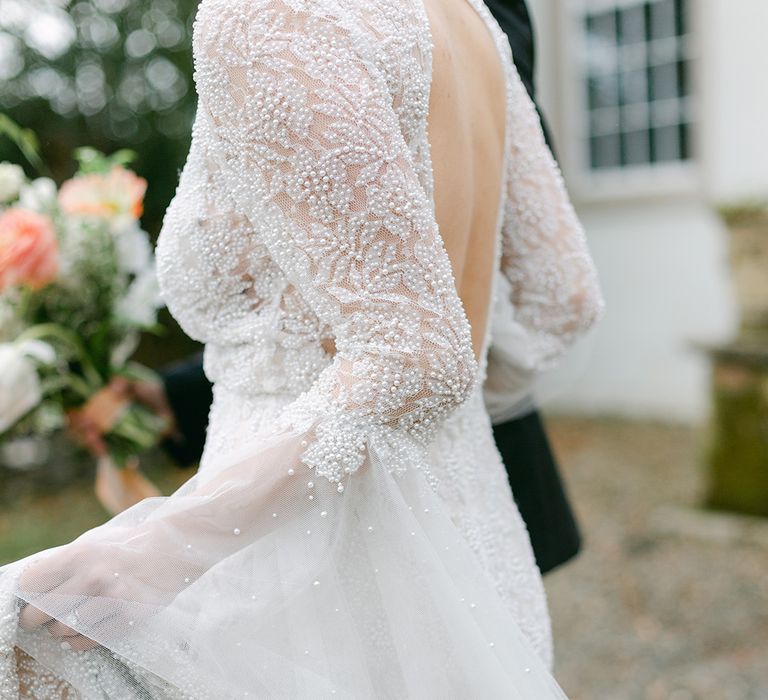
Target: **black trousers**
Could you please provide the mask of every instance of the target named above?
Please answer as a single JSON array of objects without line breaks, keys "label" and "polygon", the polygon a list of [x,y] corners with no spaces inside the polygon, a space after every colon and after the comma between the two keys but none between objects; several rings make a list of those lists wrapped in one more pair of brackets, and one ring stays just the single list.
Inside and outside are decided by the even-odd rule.
[{"label": "black trousers", "polygon": [[[532,413],[493,427],[493,435],[506,467],[514,498],[528,529],[538,565],[543,574],[572,558],[580,549],[579,532],[539,414]],[[162,373],[167,395],[176,419],[179,435],[164,442],[165,449],[178,464],[192,466],[201,457],[204,445],[212,396],[211,385],[203,372],[201,356],[197,355],[167,368]]]},{"label": "black trousers", "polygon": [[493,427],[494,439],[504,462],[512,492],[521,515],[527,526],[537,563],[543,574],[573,558],[581,549],[581,536],[542,421],[538,411],[533,412]]}]

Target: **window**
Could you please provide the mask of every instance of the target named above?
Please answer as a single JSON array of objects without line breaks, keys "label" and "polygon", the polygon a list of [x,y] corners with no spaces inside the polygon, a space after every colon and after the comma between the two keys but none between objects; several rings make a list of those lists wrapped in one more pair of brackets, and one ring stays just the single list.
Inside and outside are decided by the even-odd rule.
[{"label": "window", "polygon": [[585,101],[587,112],[588,163],[592,171],[685,161],[690,158],[691,105],[689,69],[690,58],[686,0],[613,0],[583,14],[583,28],[585,32]]}]

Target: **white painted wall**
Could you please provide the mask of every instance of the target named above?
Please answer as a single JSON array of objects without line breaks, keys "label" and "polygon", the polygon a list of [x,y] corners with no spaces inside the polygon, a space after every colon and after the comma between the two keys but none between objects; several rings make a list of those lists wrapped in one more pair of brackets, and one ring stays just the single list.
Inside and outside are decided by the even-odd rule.
[{"label": "white painted wall", "polygon": [[[753,0],[711,0],[697,5],[695,21],[700,53],[713,43],[712,52],[698,63],[697,88],[700,100],[698,141],[700,157],[693,169],[664,178],[643,176],[597,189],[573,177],[574,141],[579,125],[573,101],[572,57],[568,56],[568,23],[563,20],[568,0],[530,0],[538,37],[540,100],[554,128],[557,146],[598,267],[607,302],[607,315],[591,337],[551,376],[545,379],[540,395],[543,405],[551,411],[620,415],[692,422],[703,420],[709,409],[709,377],[706,356],[691,347],[693,342],[714,342],[729,338],[738,322],[727,270],[726,233],[710,203],[768,192],[768,88],[760,90],[762,69],[744,73],[745,67],[756,64],[768,69],[768,44],[762,35],[768,25],[768,2]],[[760,17],[750,15],[749,9],[757,9]]]},{"label": "white painted wall", "polygon": [[700,110],[702,118],[701,151],[707,193],[714,202],[755,197],[768,199],[768,81],[765,76],[768,69],[768,2],[764,0],[694,0],[697,8],[697,22],[700,33],[698,85],[701,93]]},{"label": "white painted wall", "polygon": [[580,215],[589,234],[591,248],[597,264],[607,304],[606,315],[587,342],[551,377],[547,378],[544,405],[551,410],[694,421],[702,419],[708,408],[708,365],[703,354],[691,346],[695,342],[713,342],[729,337],[735,320],[730,288],[724,265],[725,251],[723,231],[716,217],[697,200],[650,204],[646,202],[597,205],[581,208]]}]

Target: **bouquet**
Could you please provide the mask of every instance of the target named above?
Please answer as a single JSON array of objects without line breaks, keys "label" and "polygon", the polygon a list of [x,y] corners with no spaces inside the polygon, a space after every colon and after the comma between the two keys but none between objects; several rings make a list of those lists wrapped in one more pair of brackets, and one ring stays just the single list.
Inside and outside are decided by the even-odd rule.
[{"label": "bouquet", "polygon": [[[70,416],[97,397],[113,378],[151,379],[150,371],[129,361],[143,331],[158,331],[157,312],[161,305],[149,237],[139,224],[147,182],[126,168],[133,155],[123,150],[108,158],[90,148],[78,150],[79,172],[59,188],[48,177],[29,180],[20,166],[0,162],[0,441],[29,436],[45,436],[66,425]],[[117,466],[157,443],[165,428],[165,421],[143,406],[125,401],[124,405],[104,407],[104,436],[109,456]]]}]

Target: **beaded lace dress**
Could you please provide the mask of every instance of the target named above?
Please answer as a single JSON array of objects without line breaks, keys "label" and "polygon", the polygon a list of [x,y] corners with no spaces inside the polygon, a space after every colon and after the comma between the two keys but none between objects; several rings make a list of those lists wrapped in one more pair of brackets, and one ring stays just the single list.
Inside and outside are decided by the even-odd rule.
[{"label": "beaded lace dress", "polygon": [[[483,395],[496,318],[513,318],[521,339],[520,370],[531,373],[551,364],[600,316],[602,301],[585,238],[543,138],[537,116],[512,64],[507,40],[480,0],[468,0],[494,35],[507,83],[507,146],[497,232],[493,307],[479,362],[474,357],[470,328],[435,221],[427,120],[432,59],[429,21],[420,0],[202,0],[194,25],[195,78],[200,100],[189,156],[163,226],[157,252],[161,285],[169,308],[188,334],[205,343],[205,370],[215,387],[206,447],[197,475],[170,497],[148,499],[72,542],[0,569],[0,698],[64,698],[563,698],[551,674],[552,646],[544,589],[494,441]],[[16,624],[34,609],[36,624]]]}]

